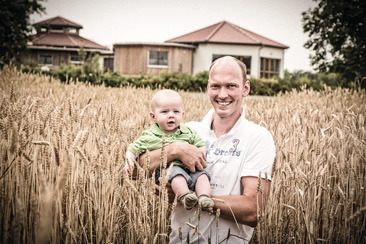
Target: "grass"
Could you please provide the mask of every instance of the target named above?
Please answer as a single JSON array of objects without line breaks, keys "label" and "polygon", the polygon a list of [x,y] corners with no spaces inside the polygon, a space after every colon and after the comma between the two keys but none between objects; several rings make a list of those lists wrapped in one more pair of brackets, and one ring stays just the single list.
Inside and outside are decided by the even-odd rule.
[{"label": "grass", "polygon": [[[64,84],[50,77],[22,73],[14,69],[6,67],[0,71],[0,219],[0,243],[34,242],[99,243],[168,243],[170,212],[177,202],[169,205],[166,191],[159,196],[155,195],[154,181],[140,167],[138,180],[130,180],[122,171],[126,146],[139,136],[142,130],[149,128],[151,123],[148,116],[150,100],[154,92],[150,89],[122,88],[109,88],[81,83]],[[244,104],[247,118],[267,128],[274,136],[276,147],[276,160],[273,168],[271,193],[266,209],[259,211],[259,222],[251,243],[359,243],[366,242],[366,198],[365,194],[366,178],[366,129],[365,124],[366,98],[364,90],[330,89],[319,92],[310,90],[294,91],[267,100],[246,98]],[[185,111],[184,121],[200,120],[211,107],[206,96],[195,96],[182,92]],[[148,167],[148,160],[144,167]]]}]

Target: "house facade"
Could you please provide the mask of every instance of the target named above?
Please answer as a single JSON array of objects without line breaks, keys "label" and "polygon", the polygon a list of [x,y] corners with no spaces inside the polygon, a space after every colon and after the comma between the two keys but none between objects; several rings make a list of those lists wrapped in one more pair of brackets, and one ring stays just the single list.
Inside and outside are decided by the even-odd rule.
[{"label": "house facade", "polygon": [[[22,64],[34,63],[43,68],[52,69],[57,69],[62,63],[80,65],[84,63],[87,58],[95,54],[99,55],[100,70],[107,71],[115,71],[121,74],[158,74],[163,70],[167,70],[194,75],[203,71],[207,71],[214,60],[225,55],[234,56],[246,64],[249,77],[264,78],[270,78],[276,76],[284,77],[284,52],[289,47],[228,22],[224,21],[160,43],[118,43],[113,45],[113,51],[101,45],[78,35],[83,26],[59,16],[33,24],[38,33],[32,36],[32,41],[28,43],[28,52],[23,55]],[[86,55],[81,55],[81,49]]]},{"label": "house facade", "polygon": [[284,53],[288,46],[282,44],[252,32],[226,21],[223,21],[216,24],[175,38],[165,41],[168,43],[178,43],[192,45],[196,46],[193,56],[193,75],[209,69],[211,63],[218,58],[227,55],[233,56],[244,62],[247,67],[249,77],[264,78],[270,78],[276,76],[284,77]]},{"label": "house facade", "polygon": [[213,61],[218,58],[227,55],[235,57],[245,63],[247,67],[247,75],[250,77],[257,77],[270,78],[274,76],[278,76],[283,77],[284,73],[284,69],[283,65],[284,55],[283,51],[275,48],[256,46],[247,46],[224,44],[205,43],[207,44],[200,44],[195,51],[194,56],[194,61],[193,74],[197,74],[197,73],[208,69]]},{"label": "house facade", "polygon": [[157,75],[163,70],[175,71],[181,73],[187,73],[192,74],[193,70],[193,53],[196,47],[191,45],[172,43],[121,43],[117,44],[114,44],[113,48],[115,57],[115,65],[114,67],[115,71],[121,74],[150,74]]},{"label": "house facade", "polygon": [[[28,64],[32,63],[47,69],[57,69],[62,63],[80,65],[87,61],[85,60],[95,54],[99,54],[99,59],[98,61],[100,70],[109,71],[113,71],[114,56],[113,52],[106,47],[85,38],[79,35],[80,30],[82,26],[78,24],[59,16],[39,22],[38,22],[33,25],[38,33],[32,36],[32,40],[27,44],[28,50],[22,57],[22,64]],[[84,51],[84,56],[80,53]]]},{"label": "house facade", "polygon": [[203,71],[207,71],[214,60],[220,57],[228,55],[233,56],[244,62],[247,67],[247,73],[249,77],[264,78],[271,78],[275,76],[284,77],[284,51],[290,47],[242,28],[226,21],[223,21],[218,23],[178,37],[165,41],[165,43],[122,43],[114,45],[115,71],[121,74],[157,74],[163,70],[169,70],[194,75]]}]

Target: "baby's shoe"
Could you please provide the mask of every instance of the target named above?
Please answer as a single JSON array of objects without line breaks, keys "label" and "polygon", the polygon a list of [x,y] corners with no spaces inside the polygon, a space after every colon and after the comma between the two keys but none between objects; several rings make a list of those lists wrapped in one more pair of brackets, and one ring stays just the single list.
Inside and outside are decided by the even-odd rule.
[{"label": "baby's shoe", "polygon": [[189,210],[193,208],[196,204],[198,200],[196,194],[194,193],[186,193],[182,195],[177,199],[183,204],[183,205],[186,210]]},{"label": "baby's shoe", "polygon": [[205,194],[201,194],[198,199],[199,205],[200,205],[202,210],[208,211],[212,211],[212,210],[214,206],[214,202],[209,196]]}]

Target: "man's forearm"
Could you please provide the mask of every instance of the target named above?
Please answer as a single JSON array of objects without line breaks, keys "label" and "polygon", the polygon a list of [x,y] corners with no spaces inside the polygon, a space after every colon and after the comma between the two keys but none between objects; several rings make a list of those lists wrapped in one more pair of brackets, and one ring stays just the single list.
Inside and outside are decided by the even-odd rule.
[{"label": "man's forearm", "polygon": [[220,216],[226,219],[233,220],[235,215],[235,220],[239,223],[254,227],[257,225],[257,208],[264,209],[270,193],[271,182],[262,178],[261,181],[262,189],[263,193],[257,193],[257,189],[258,177],[242,177],[241,181],[244,191],[242,195],[214,196],[212,197],[220,200],[215,202],[215,210],[220,208]]},{"label": "man's forearm", "polygon": [[[149,157],[150,161],[150,169],[149,167],[150,172],[152,172],[157,169],[159,169],[161,164],[162,164],[161,159],[161,155],[162,149],[160,148],[155,150],[148,152],[150,153],[145,153],[139,157],[139,163],[141,167],[143,167],[145,163],[147,157]],[[174,145],[172,144],[168,144],[170,145],[165,146],[166,155],[167,159],[167,162],[173,161],[174,160],[176,156],[174,153],[175,152]]]},{"label": "man's forearm", "polygon": [[215,201],[214,210],[220,209],[220,217],[232,221],[236,221],[240,224],[244,224],[253,227],[255,227],[257,223],[257,207],[255,199],[249,199],[243,195],[232,195],[228,196],[218,196],[220,197],[213,196],[213,198],[220,199]]}]

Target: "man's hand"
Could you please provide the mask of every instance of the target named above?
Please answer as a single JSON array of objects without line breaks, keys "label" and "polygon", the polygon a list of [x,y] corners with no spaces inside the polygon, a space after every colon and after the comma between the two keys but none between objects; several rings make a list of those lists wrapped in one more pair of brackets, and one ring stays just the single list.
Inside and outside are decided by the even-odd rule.
[{"label": "man's hand", "polygon": [[204,151],[190,144],[183,142],[176,142],[169,145],[170,146],[175,146],[173,147],[169,147],[168,150],[172,150],[172,154],[177,156],[176,157],[175,159],[179,159],[183,164],[185,168],[189,169],[190,172],[195,172],[197,167],[198,170],[202,170],[207,167],[206,161],[206,157]]},{"label": "man's hand", "polygon": [[[167,161],[170,162],[174,160],[179,160],[183,163],[184,167],[188,169],[192,172],[196,172],[196,169],[201,170],[206,167],[207,167],[205,153],[200,149],[188,143],[184,142],[175,142],[166,146],[167,157]],[[150,171],[151,173],[155,170],[160,168],[161,160],[160,158],[161,154],[161,148],[154,150],[149,152],[150,162]],[[139,161],[140,165],[143,165],[147,156],[147,152],[139,157]]]}]

